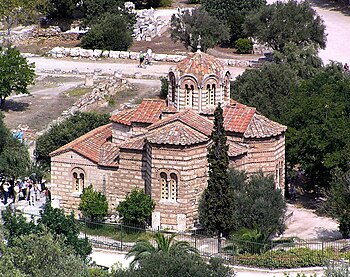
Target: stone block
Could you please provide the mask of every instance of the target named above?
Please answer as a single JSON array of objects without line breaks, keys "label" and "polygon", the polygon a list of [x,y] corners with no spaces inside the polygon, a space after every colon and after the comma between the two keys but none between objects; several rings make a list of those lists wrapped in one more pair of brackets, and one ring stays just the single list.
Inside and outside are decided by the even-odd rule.
[{"label": "stone block", "polygon": [[89,58],[93,57],[93,50],[89,49],[80,49],[80,56],[84,58]]},{"label": "stone block", "polygon": [[130,52],[126,51],[120,51],[119,58],[124,59],[129,59],[130,55]]},{"label": "stone block", "polygon": [[80,48],[76,47],[77,48],[70,48],[70,53],[68,54],[72,57],[79,57],[80,55]]},{"label": "stone block", "polygon": [[94,51],[93,49],[93,57],[97,58],[101,57],[102,53],[102,50],[95,49]]},{"label": "stone block", "polygon": [[120,55],[120,51],[110,51],[109,54],[110,59],[111,58],[118,59]]}]

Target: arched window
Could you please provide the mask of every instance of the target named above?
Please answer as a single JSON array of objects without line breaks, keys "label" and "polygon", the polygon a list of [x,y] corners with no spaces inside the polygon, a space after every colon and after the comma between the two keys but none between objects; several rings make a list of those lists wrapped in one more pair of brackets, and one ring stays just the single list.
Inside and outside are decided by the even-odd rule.
[{"label": "arched window", "polygon": [[190,86],[191,94],[191,101],[192,99],[191,105],[193,108],[194,104],[194,85],[192,85]]},{"label": "arched window", "polygon": [[167,180],[167,176],[166,173],[162,172],[160,175],[161,194],[161,199],[168,199],[169,197],[169,189]]},{"label": "arched window", "polygon": [[85,174],[83,170],[79,168],[74,168],[72,172],[73,182],[73,191],[76,192],[82,192],[84,188],[85,180]]},{"label": "arched window", "polygon": [[215,98],[216,88],[215,84],[210,85],[209,83],[207,86],[207,105],[215,105]]},{"label": "arched window", "polygon": [[171,173],[170,176],[170,200],[176,201],[178,196],[178,182],[177,175],[175,173]]},{"label": "arched window", "polygon": [[176,90],[176,88],[175,77],[173,73],[170,73],[169,77],[170,81],[171,89],[171,101],[174,102],[175,102]]},{"label": "arched window", "polygon": [[[193,97],[192,92],[193,92],[188,85],[189,84],[185,84],[185,106],[187,106],[191,107],[192,105],[192,95]],[[193,87],[192,85],[191,87]]]}]

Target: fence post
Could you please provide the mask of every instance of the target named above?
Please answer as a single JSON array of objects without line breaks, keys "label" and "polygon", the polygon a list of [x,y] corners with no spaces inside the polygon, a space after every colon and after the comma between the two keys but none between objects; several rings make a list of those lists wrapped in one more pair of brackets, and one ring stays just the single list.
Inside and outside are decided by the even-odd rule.
[{"label": "fence post", "polygon": [[196,234],[196,230],[194,230],[195,243],[195,247],[197,250],[197,243]]},{"label": "fence post", "polygon": [[121,228],[120,243],[120,247],[121,247],[120,251],[123,251],[123,224],[121,224]]}]

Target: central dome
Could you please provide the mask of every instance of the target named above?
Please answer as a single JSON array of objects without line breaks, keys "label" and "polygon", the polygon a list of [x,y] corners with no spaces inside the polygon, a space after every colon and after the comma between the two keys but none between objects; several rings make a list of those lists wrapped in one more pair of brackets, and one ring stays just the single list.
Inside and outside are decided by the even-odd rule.
[{"label": "central dome", "polygon": [[202,83],[203,79],[210,75],[214,75],[222,79],[224,71],[224,67],[222,63],[218,60],[212,56],[207,54],[200,51],[189,55],[183,60],[177,64],[176,68],[178,71],[180,76],[191,75],[197,79],[199,85]]}]

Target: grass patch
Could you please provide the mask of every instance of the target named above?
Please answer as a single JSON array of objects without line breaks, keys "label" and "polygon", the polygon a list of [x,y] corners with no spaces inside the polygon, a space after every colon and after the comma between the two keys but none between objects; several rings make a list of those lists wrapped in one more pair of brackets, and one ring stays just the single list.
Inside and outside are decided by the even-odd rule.
[{"label": "grass patch", "polygon": [[67,95],[73,97],[79,97],[84,95],[89,92],[91,92],[91,88],[88,88],[79,87],[71,89],[66,92]]},{"label": "grass patch", "polygon": [[148,240],[152,238],[152,234],[148,233],[144,230],[127,229],[127,227],[123,226],[122,228],[118,225],[111,225],[105,224],[90,226],[86,226],[82,222],[81,231],[83,233],[89,235],[105,237],[115,240],[119,241],[130,242],[135,242],[139,240],[144,239]]}]

